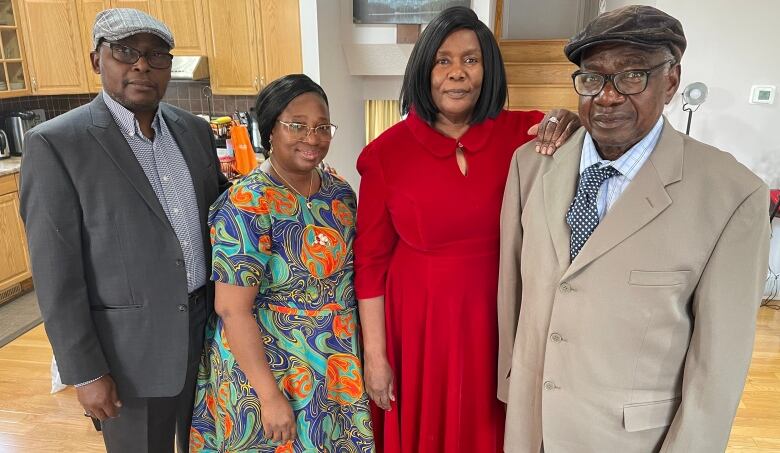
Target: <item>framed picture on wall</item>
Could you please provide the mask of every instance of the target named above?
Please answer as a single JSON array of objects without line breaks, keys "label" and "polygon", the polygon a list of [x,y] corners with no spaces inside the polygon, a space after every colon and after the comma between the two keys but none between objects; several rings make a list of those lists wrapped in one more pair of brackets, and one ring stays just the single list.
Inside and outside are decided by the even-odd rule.
[{"label": "framed picture on wall", "polygon": [[455,6],[463,6],[470,7],[470,0],[353,0],[353,22],[357,24],[421,24],[426,23],[433,19],[438,13],[447,8]]}]

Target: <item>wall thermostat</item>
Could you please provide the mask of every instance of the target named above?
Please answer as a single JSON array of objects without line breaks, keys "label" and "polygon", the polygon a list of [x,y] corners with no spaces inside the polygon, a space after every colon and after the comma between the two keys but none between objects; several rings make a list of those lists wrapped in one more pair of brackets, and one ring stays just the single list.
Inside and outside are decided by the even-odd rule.
[{"label": "wall thermostat", "polygon": [[775,96],[775,86],[763,85],[756,85],[751,87],[750,104],[773,104]]}]

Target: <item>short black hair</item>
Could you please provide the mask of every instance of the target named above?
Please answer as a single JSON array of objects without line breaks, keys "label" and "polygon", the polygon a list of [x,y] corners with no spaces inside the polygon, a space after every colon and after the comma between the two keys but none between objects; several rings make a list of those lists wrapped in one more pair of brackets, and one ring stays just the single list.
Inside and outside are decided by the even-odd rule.
[{"label": "short black hair", "polygon": [[318,95],[324,100],[325,104],[329,106],[327,96],[321,86],[304,74],[290,74],[274,80],[262,89],[256,98],[255,107],[262,146],[266,150],[270,150],[270,135],[280,114],[292,100],[302,94],[312,92]]},{"label": "short black hair", "polygon": [[474,31],[481,47],[483,67],[483,78],[480,96],[471,115],[470,124],[480,123],[486,119],[496,117],[504,107],[507,97],[507,80],[503,60],[497,43],[490,29],[480,21],[475,12],[466,7],[452,7],[443,11],[428,24],[412,50],[405,72],[400,95],[401,112],[406,115],[413,107],[418,116],[430,124],[434,124],[438,110],[431,96],[431,76],[437,51],[448,35],[457,30],[466,29]]}]

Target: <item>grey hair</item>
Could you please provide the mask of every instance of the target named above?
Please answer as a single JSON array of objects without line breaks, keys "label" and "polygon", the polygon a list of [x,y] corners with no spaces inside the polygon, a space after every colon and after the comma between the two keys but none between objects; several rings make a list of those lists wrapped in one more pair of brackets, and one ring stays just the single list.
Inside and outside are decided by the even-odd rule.
[{"label": "grey hair", "polygon": [[671,50],[668,46],[662,46],[657,49],[657,53],[662,56],[666,60],[672,60],[672,63],[664,68],[664,74],[668,74],[671,69],[676,65],[680,63],[673,54]]}]

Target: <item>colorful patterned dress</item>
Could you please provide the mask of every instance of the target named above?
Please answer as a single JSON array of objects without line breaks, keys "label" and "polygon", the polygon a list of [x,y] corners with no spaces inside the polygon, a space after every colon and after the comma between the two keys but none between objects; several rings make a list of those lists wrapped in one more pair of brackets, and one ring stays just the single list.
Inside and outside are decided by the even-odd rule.
[{"label": "colorful patterned dress", "polygon": [[190,443],[190,452],[374,452],[368,397],[364,390],[358,340],[356,301],[353,290],[353,243],[356,199],[350,185],[323,172],[321,190],[311,197],[312,208],[307,208],[304,198],[296,195],[261,169],[257,169],[219,198],[211,208],[209,221],[213,246],[213,280],[237,286],[259,286],[259,292],[255,302],[255,315],[263,335],[267,360],[280,388],[291,403],[297,423],[297,437],[294,442],[283,445],[264,438],[259,400],[229,349],[222,320],[215,316],[207,328],[206,347],[199,371]]}]

